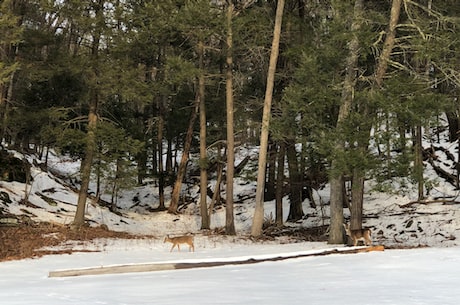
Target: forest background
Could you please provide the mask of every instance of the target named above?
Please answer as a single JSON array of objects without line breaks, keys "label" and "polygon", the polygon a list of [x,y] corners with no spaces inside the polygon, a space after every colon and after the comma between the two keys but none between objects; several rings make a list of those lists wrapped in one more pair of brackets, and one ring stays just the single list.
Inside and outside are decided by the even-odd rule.
[{"label": "forest background", "polygon": [[[45,157],[50,148],[82,159],[78,205],[73,225],[82,226],[90,179],[97,182],[96,198],[109,190],[115,206],[118,192],[133,185],[157,181],[160,192],[159,210],[178,211],[183,179],[198,179],[202,192],[200,203],[203,229],[209,228],[209,213],[216,202],[224,201],[226,209],[226,234],[234,234],[232,179],[244,170],[245,163],[234,164],[234,146],[260,145],[258,189],[263,194],[257,198],[252,235],[261,235],[263,201],[276,199],[280,206],[283,195],[289,194],[290,206],[288,221],[295,221],[303,217],[301,203],[309,197],[313,206],[311,192],[329,182],[331,215],[329,243],[343,243],[343,207],[350,208],[352,229],[361,228],[364,180],[378,180],[380,189],[391,191],[389,181],[403,176],[418,184],[420,202],[429,194],[433,182],[423,178],[423,161],[434,157],[430,148],[422,148],[422,136],[435,140],[447,120],[451,142],[458,141],[460,65],[459,46],[460,8],[454,0],[387,0],[323,1],[319,0],[239,1],[177,0],[146,1],[138,0],[91,1],[5,0],[0,3],[0,131],[4,146],[26,153],[31,151]],[[166,185],[174,185],[170,205],[165,206],[163,193]],[[10,178],[12,170],[2,156],[2,177]],[[439,173],[458,187],[459,174]],[[194,167],[187,163],[189,154],[195,152],[201,154]],[[217,176],[217,186],[212,190],[207,183],[208,175]],[[226,198],[219,198],[220,188],[225,182]],[[276,223],[282,222],[282,209],[277,209]],[[208,193],[212,197],[211,208],[206,199]]]}]

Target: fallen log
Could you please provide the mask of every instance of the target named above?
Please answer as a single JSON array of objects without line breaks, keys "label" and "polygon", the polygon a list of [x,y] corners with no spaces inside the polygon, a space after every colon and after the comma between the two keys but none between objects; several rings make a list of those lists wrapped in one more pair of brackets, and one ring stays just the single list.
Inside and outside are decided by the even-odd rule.
[{"label": "fallen log", "polygon": [[256,259],[252,258],[246,260],[228,261],[217,261],[186,263],[156,263],[138,264],[126,265],[106,266],[78,269],[74,269],[51,271],[49,273],[49,277],[65,277],[91,275],[113,274],[128,273],[161,271],[200,268],[205,268],[229,265],[239,265],[252,264],[266,262],[281,261],[291,259],[318,256],[323,256],[335,254],[345,254],[362,253],[374,251],[384,251],[384,246],[380,245],[376,246],[352,248],[343,250],[336,249],[328,250],[322,252],[299,254],[287,256],[280,256],[269,258]]},{"label": "fallen log", "polygon": [[419,204],[424,205],[438,203],[442,203],[443,205],[450,204],[460,204],[460,202],[452,199],[437,199],[433,200],[420,200],[412,201],[402,205],[399,206],[402,208],[407,208],[412,206],[413,205]]},{"label": "fallen log", "polygon": [[438,166],[434,163],[433,159],[430,158],[428,161],[432,166],[435,171],[438,175],[439,177],[443,178],[452,185],[452,186],[457,187],[459,183],[458,178],[454,175],[448,172],[439,166]]}]

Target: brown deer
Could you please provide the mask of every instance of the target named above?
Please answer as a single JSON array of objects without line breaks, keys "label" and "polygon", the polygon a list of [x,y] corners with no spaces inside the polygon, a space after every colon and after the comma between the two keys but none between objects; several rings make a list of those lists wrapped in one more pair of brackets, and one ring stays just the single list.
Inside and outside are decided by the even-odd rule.
[{"label": "brown deer", "polygon": [[188,244],[189,246],[189,251],[193,251],[194,253],[194,243],[193,236],[189,235],[180,236],[174,237],[169,237],[169,235],[167,235],[164,240],[164,243],[169,242],[173,244],[170,250],[171,253],[176,245],[177,245],[178,250],[180,253],[180,244]]},{"label": "brown deer", "polygon": [[354,247],[355,246],[357,246],[358,242],[359,241],[363,241],[363,243],[367,246],[368,246],[372,245],[371,234],[371,233],[370,229],[366,228],[367,229],[361,229],[351,230],[349,224],[343,224],[345,230],[347,235],[348,236],[352,239]]}]

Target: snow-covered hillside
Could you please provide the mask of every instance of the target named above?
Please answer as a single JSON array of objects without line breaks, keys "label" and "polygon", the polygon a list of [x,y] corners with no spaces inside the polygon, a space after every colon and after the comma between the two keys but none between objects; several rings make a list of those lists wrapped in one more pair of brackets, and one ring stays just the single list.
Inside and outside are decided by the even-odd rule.
[{"label": "snow-covered hillside", "polygon": [[[429,175],[434,186],[430,193],[430,197],[426,204],[410,204],[417,196],[414,187],[407,183],[403,188],[400,184],[394,184],[393,194],[372,191],[372,182],[367,182],[364,203],[364,225],[372,229],[374,242],[388,247],[437,246],[451,246],[459,244],[460,232],[460,205],[455,201],[458,195],[458,190],[437,175],[428,162],[424,175]],[[51,154],[48,162],[50,171],[46,172],[33,165],[32,170],[33,183],[26,188],[25,184],[14,182],[0,182],[0,190],[9,196],[3,195],[0,205],[3,216],[10,214],[27,216],[34,220],[48,221],[53,223],[68,224],[73,220],[78,195],[68,184],[78,176],[79,162],[72,159]],[[123,192],[117,203],[119,213],[116,214],[88,200],[86,217],[92,225],[107,225],[111,230],[156,236],[160,238],[167,234],[200,233],[200,222],[198,202],[198,185],[184,185],[184,190],[190,198],[195,198],[194,202],[181,209],[179,215],[173,215],[166,212],[151,212],[158,204],[157,188],[153,185],[147,185]],[[237,177],[235,184],[235,222],[238,236],[247,236],[250,230],[254,206],[255,183]],[[306,215],[303,220],[296,223],[285,223],[290,227],[312,228],[328,224],[328,212],[329,190],[327,186],[313,193],[318,208],[311,208],[307,199],[304,203],[304,211]],[[454,174],[453,163],[450,157],[455,154],[456,145],[448,144],[434,152],[438,155],[435,163],[449,172]],[[222,228],[225,223],[225,212],[223,207],[217,207],[212,216],[211,224],[213,228]],[[265,202],[265,213],[269,219],[275,213],[275,202]],[[257,154],[257,149],[239,149],[239,158]],[[25,192],[29,192],[29,205],[20,204]],[[285,211],[283,215],[288,215],[289,203],[287,197],[284,202]],[[166,188],[166,197],[172,191]],[[62,177],[67,177],[65,182]]]}]

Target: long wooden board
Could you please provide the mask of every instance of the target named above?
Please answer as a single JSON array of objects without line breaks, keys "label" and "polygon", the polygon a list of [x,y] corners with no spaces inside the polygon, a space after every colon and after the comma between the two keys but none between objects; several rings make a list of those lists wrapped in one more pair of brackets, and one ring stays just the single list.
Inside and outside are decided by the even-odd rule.
[{"label": "long wooden board", "polygon": [[229,265],[239,265],[260,263],[263,262],[276,261],[315,256],[322,256],[334,254],[347,254],[368,252],[375,251],[384,251],[384,246],[370,246],[372,247],[354,248],[342,250],[335,249],[314,253],[299,254],[290,256],[282,256],[258,259],[253,258],[245,260],[227,261],[217,261],[188,263],[152,263],[127,265],[105,266],[90,268],[49,271],[49,277],[65,277],[91,275],[114,274],[126,273],[145,272],[172,270],[215,267]]}]

